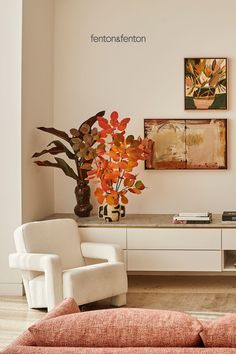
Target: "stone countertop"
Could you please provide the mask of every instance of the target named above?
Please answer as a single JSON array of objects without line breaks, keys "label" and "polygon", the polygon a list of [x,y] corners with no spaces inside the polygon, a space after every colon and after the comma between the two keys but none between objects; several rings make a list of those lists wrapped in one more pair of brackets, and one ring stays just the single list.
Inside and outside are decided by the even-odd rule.
[{"label": "stone countertop", "polygon": [[89,217],[80,218],[73,214],[53,214],[45,219],[68,218],[72,218],[78,223],[79,227],[111,227],[118,228],[116,227],[145,228],[236,228],[236,222],[221,222],[221,214],[213,214],[212,219],[212,223],[208,224],[173,224],[172,221],[174,214],[128,214],[118,222],[107,222],[102,219],[98,218],[98,215],[93,215]]}]

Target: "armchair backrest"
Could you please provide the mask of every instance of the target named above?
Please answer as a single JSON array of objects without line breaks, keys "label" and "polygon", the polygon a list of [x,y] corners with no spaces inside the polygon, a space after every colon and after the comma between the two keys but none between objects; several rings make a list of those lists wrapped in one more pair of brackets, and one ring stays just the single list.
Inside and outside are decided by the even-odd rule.
[{"label": "armchair backrest", "polygon": [[63,270],[77,267],[85,265],[84,259],[81,252],[80,239],[77,223],[72,219],[57,219],[53,220],[50,220],[26,223],[16,229],[14,236],[17,252],[30,253],[57,254],[61,258],[62,268]]}]

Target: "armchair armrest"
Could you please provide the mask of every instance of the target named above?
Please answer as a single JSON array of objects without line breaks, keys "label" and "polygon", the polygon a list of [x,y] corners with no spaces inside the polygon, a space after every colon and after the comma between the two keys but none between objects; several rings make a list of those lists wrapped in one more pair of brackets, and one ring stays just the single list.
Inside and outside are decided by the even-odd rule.
[{"label": "armchair armrest", "polygon": [[9,255],[9,264],[10,268],[33,271],[40,271],[44,272],[48,265],[51,263],[57,264],[59,267],[60,263],[60,257],[54,254],[49,254],[27,253],[14,253]]},{"label": "armchair armrest", "polygon": [[49,311],[50,310],[63,300],[62,270],[61,261],[59,256],[55,254],[48,254],[26,253],[14,253],[9,255],[9,264],[10,268],[19,269],[23,271],[41,271],[45,273],[45,286],[48,302],[47,306]]},{"label": "armchair armrest", "polygon": [[98,243],[90,242],[82,242],[81,245],[81,250],[84,257],[90,258],[94,258],[105,259],[109,262],[124,262],[124,255],[123,251],[119,245],[113,244]]}]

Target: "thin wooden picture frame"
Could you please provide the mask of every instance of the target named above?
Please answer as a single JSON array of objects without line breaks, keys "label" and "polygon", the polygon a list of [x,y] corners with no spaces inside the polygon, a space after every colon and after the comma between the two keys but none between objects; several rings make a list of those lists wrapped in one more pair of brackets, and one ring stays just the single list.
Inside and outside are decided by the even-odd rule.
[{"label": "thin wooden picture frame", "polygon": [[199,57],[197,58],[184,58],[184,104],[185,110],[228,110],[228,59],[225,57]]},{"label": "thin wooden picture frame", "polygon": [[227,119],[174,119],[159,119],[144,119],[144,136],[152,141],[151,148],[151,153],[149,159],[145,161],[145,169],[150,170],[162,170],[177,169],[198,170],[203,169],[214,170],[227,169]]}]

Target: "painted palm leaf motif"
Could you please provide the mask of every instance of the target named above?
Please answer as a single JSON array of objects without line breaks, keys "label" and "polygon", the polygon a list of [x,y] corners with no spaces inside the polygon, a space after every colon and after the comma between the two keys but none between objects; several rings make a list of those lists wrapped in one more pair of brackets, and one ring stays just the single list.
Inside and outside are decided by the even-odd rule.
[{"label": "painted palm leaf motif", "polygon": [[185,60],[185,109],[227,109],[227,58],[189,58]]}]

